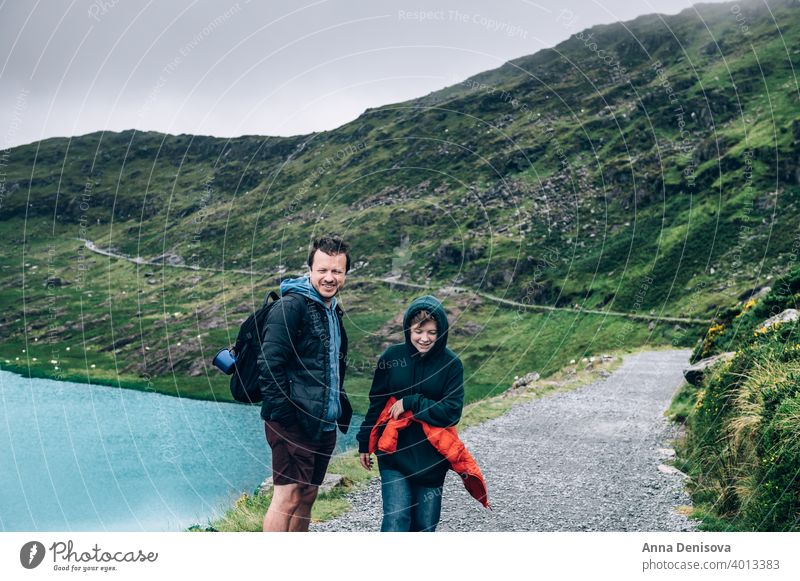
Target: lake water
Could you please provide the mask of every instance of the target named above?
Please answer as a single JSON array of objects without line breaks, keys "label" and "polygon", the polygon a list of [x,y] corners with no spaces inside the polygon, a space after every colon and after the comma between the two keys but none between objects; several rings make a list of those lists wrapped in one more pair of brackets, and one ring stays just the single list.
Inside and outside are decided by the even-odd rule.
[{"label": "lake water", "polygon": [[[243,492],[251,493],[271,472],[270,456],[258,407],[177,398],[149,392],[39,379],[29,379],[0,370],[0,531],[180,531],[194,523],[205,525],[209,519],[223,512]],[[337,452],[355,444],[354,434],[361,418],[355,418],[347,436],[338,433]]]}]

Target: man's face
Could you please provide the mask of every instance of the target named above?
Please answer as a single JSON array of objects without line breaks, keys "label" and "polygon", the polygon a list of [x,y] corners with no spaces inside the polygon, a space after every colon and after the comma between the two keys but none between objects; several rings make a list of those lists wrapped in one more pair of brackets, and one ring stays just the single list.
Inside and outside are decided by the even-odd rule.
[{"label": "man's face", "polygon": [[310,273],[310,281],[312,285],[318,292],[326,303],[330,304],[331,300],[344,285],[345,280],[346,256],[344,253],[333,255],[329,255],[318,249],[314,255]]}]

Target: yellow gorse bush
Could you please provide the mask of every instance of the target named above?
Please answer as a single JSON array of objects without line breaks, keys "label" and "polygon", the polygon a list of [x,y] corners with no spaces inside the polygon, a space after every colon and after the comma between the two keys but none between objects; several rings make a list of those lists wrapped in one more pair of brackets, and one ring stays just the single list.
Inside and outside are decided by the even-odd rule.
[{"label": "yellow gorse bush", "polygon": [[697,410],[702,409],[705,396],[705,390],[701,390],[697,393],[695,407]]},{"label": "yellow gorse bush", "polygon": [[754,337],[758,337],[760,335],[767,334],[765,333],[777,331],[780,327],[782,323],[781,322],[777,322],[767,327],[768,326],[764,326],[760,327],[753,333]]},{"label": "yellow gorse bush", "polygon": [[751,298],[743,307],[741,311],[736,317],[737,318],[741,317],[743,315],[755,305],[757,304],[757,301],[753,298]]}]

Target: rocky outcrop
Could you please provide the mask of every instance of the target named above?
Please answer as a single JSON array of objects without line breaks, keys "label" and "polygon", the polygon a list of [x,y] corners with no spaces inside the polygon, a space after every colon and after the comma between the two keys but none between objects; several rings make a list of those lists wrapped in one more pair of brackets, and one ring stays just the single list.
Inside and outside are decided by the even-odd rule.
[{"label": "rocky outcrop", "polygon": [[757,331],[762,333],[771,327],[779,324],[783,324],[796,321],[798,320],[798,311],[795,309],[786,309],[780,313],[766,320],[758,327]]},{"label": "rocky outcrop", "polygon": [[518,389],[529,386],[540,378],[540,374],[536,372],[531,372],[521,377],[516,379],[512,385],[512,389]]},{"label": "rocky outcrop", "polygon": [[182,266],[186,264],[184,258],[177,254],[170,252],[168,252],[154,258],[149,262],[154,263],[162,263],[173,266]]},{"label": "rocky outcrop", "polygon": [[688,383],[697,386],[701,384],[707,371],[716,364],[722,362],[730,360],[735,354],[735,352],[725,352],[714,356],[703,359],[683,370],[684,377]]}]

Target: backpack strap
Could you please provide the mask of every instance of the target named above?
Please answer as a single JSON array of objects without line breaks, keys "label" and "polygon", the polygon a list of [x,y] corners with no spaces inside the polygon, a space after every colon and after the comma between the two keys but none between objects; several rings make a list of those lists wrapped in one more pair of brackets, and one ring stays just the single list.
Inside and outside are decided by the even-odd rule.
[{"label": "backpack strap", "polygon": [[[308,303],[310,300],[298,293],[289,293],[280,297],[282,301],[283,300],[297,305],[304,310],[308,310]],[[299,327],[301,328],[296,329],[294,334],[297,338],[302,332],[304,327]],[[303,316],[299,318],[303,324],[305,320],[305,312],[303,312]]]}]

